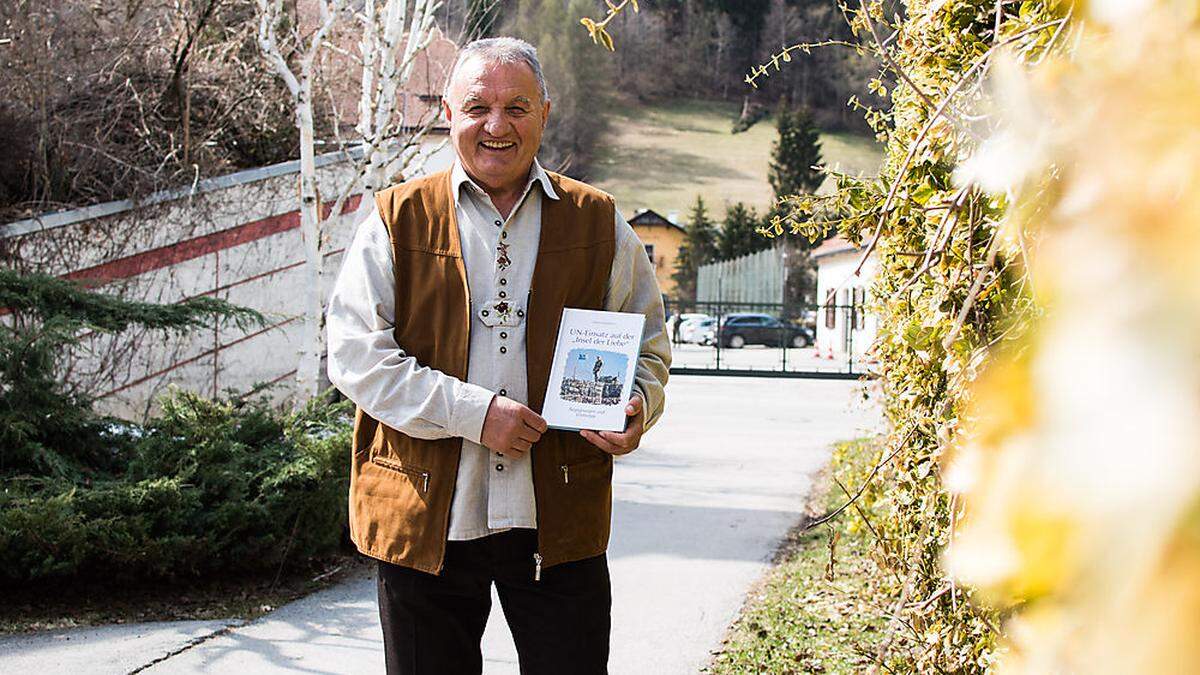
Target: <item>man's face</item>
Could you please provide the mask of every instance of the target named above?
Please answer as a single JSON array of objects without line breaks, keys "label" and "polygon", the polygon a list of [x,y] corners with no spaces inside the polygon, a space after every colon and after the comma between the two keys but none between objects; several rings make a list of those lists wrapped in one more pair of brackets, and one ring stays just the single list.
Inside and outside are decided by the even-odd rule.
[{"label": "man's face", "polygon": [[443,101],[444,111],[450,123],[450,135],[457,154],[469,176],[487,190],[517,189],[523,185],[539,147],[550,109],[549,102],[543,102],[532,69],[524,63],[497,64],[474,58],[462,64],[449,86],[447,99]]}]

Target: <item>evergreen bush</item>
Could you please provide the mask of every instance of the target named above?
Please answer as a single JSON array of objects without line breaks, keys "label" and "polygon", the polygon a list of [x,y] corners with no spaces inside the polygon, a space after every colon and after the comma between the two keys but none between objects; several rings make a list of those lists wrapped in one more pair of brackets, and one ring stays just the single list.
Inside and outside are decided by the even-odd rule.
[{"label": "evergreen bush", "polygon": [[265,569],[335,550],[341,539],[346,510],[350,430],[348,404],[332,404],[317,398],[300,412],[282,414],[259,402],[209,399],[174,389],[160,402],[162,412],[141,425],[97,414],[88,395],[69,389],[60,377],[60,361],[82,330],[117,332],[135,326],[170,332],[197,328],[213,321],[232,320],[244,325],[262,322],[256,313],[205,297],[171,305],[134,302],[92,291],[53,277],[0,270],[0,304],[10,311],[0,335],[0,585],[69,579],[124,582]]}]

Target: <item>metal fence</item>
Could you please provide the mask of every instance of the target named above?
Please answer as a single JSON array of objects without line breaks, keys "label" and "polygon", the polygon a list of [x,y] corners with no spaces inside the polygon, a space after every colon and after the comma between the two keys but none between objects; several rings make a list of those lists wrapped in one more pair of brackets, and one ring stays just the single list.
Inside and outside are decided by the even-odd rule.
[{"label": "metal fence", "polygon": [[785,269],[786,262],[785,251],[780,245],[738,258],[705,264],[698,269],[697,276],[696,296],[698,300],[711,302],[758,303],[774,303],[784,297]]},{"label": "metal fence", "polygon": [[846,304],[796,304],[741,302],[691,302],[667,301],[667,330],[673,346],[672,374],[712,374],[738,376],[857,379],[870,374],[870,348],[875,332],[875,318],[866,313],[861,302]]}]

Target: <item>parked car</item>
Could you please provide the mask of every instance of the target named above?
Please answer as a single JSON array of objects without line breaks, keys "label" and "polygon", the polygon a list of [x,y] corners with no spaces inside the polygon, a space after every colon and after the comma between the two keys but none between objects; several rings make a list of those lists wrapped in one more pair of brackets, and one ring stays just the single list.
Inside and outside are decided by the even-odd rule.
[{"label": "parked car", "polygon": [[710,345],[714,344],[713,337],[717,324],[717,319],[711,317],[707,317],[696,321],[685,327],[688,329],[686,341],[703,345]]},{"label": "parked car", "polygon": [[709,318],[707,314],[699,313],[676,313],[667,319],[666,323],[667,335],[672,342],[676,342],[677,326],[678,330],[679,341],[682,341],[682,330],[685,323],[690,320],[695,319]]},{"label": "parked car", "polygon": [[711,325],[716,322],[714,318],[706,315],[700,315],[684,320],[680,327],[680,341],[686,343],[698,343],[703,333],[701,326],[706,321]]},{"label": "parked car", "polygon": [[805,328],[788,323],[766,314],[731,314],[726,316],[718,331],[719,341],[722,346],[737,349],[749,344],[760,344],[780,347],[787,346],[799,348],[813,344],[813,335]]}]

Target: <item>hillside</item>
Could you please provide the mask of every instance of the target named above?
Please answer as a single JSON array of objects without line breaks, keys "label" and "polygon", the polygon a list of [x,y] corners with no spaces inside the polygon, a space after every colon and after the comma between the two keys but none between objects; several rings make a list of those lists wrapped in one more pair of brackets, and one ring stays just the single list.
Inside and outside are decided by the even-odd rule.
[{"label": "hillside", "polygon": [[[777,135],[772,117],[763,120],[744,133],[732,134],[730,130],[739,110],[736,103],[705,101],[679,101],[668,103],[620,108],[611,113],[610,131],[593,167],[590,182],[615,195],[620,209],[627,214],[649,207],[667,216],[672,210],[684,215],[697,196],[702,195],[718,217],[723,213],[725,204],[743,200],[762,212],[772,202],[772,192],[767,179],[771,147]],[[882,152],[871,137],[859,135],[835,133],[822,135],[822,152],[827,164],[850,172],[876,173]]]}]

